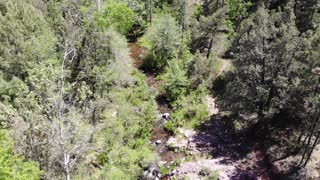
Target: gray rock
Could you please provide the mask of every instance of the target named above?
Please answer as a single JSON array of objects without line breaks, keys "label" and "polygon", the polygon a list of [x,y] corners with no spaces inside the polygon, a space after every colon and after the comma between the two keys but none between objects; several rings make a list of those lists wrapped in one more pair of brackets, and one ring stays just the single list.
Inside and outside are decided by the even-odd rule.
[{"label": "gray rock", "polygon": [[188,140],[186,139],[182,139],[178,140],[178,139],[174,137],[170,137],[167,142],[167,146],[174,149],[186,149],[188,145]]},{"label": "gray rock", "polygon": [[160,167],[164,166],[166,163],[167,165],[167,161],[159,161],[158,164]]},{"label": "gray rock", "polygon": [[177,173],[177,171],[175,170],[172,171],[168,174],[171,176],[175,176]]},{"label": "gray rock", "polygon": [[252,159],[253,157],[253,155],[252,154],[248,154],[246,155],[247,159]]},{"label": "gray rock", "polygon": [[112,117],[116,117],[118,113],[116,110],[112,115]]},{"label": "gray rock", "polygon": [[163,113],[162,116],[163,119],[168,120],[170,119],[170,114],[168,113]]},{"label": "gray rock", "polygon": [[147,171],[144,171],[143,173],[143,177],[147,177],[147,176],[149,173],[148,169]]},{"label": "gray rock", "polygon": [[320,75],[320,67],[317,67],[313,69],[312,68],[312,72],[316,74]]},{"label": "gray rock", "polygon": [[145,170],[142,176],[142,179],[145,180],[156,180],[159,176],[160,174],[161,176],[159,168],[157,165],[151,164],[153,165],[150,165],[146,171]]},{"label": "gray rock", "polygon": [[189,139],[189,142],[192,138],[196,133],[195,131],[190,129],[178,128],[178,132],[182,135],[188,139]]},{"label": "gray rock", "polygon": [[156,176],[152,173],[148,173],[147,178],[146,176],[146,180],[155,180]]}]

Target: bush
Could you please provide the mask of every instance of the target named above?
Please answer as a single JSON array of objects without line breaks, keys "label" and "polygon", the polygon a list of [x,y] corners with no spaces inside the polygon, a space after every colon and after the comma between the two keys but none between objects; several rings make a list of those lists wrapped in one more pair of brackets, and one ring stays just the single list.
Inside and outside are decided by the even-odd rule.
[{"label": "bush", "polygon": [[108,0],[102,10],[101,14],[100,11],[96,18],[98,25],[105,28],[112,27],[116,30],[122,34],[127,34],[132,27],[134,23],[135,14],[133,10],[128,7],[126,3],[120,2],[118,2],[114,0]]},{"label": "bush", "polygon": [[23,157],[16,154],[13,149],[13,142],[9,139],[6,131],[2,130],[0,130],[0,165],[1,163],[0,170],[0,179],[5,180],[15,179],[24,180],[35,179],[33,180],[40,179],[40,177],[41,171],[40,171],[38,163],[32,161],[28,161]]},{"label": "bush", "polygon": [[155,62],[154,66],[161,67],[167,64],[169,60],[177,56],[181,44],[180,39],[180,31],[178,27],[177,23],[173,17],[167,14],[165,15],[161,15],[155,19],[152,26],[148,29],[145,35],[141,38],[140,43],[143,46],[149,49],[152,57]]},{"label": "bush", "polygon": [[[98,156],[101,163],[103,163],[104,168],[100,173],[99,177],[110,179],[137,179],[142,173],[142,169],[155,161],[156,155],[152,150],[148,143],[153,122],[156,120],[156,111],[155,96],[148,89],[144,76],[137,71],[134,71],[133,76],[134,80],[130,83],[128,87],[115,87],[109,90],[108,95],[110,102],[108,102],[108,108],[102,113],[101,117],[105,124],[105,128],[98,136],[96,140],[101,142],[102,145],[98,148],[107,149],[107,152],[103,153]],[[100,144],[99,142],[95,144]]]},{"label": "bush", "polygon": [[162,87],[164,91],[165,91],[167,96],[171,101],[175,101],[176,100],[181,96],[183,96],[187,94],[189,85],[189,81],[186,75],[186,74],[185,70],[181,67],[180,66],[179,60],[173,60],[168,63],[168,67],[165,69],[165,73],[159,78],[164,80],[162,81],[164,82]]},{"label": "bush", "polygon": [[204,104],[203,99],[204,95],[206,94],[204,88],[200,88],[198,89],[189,93],[191,94],[184,96],[182,96],[176,101],[173,104],[176,110],[173,112],[172,116],[172,120],[166,123],[165,125],[166,129],[170,130],[170,131],[174,132],[177,128],[182,126],[192,128],[198,128],[202,122],[208,119],[208,109],[206,104]]},{"label": "bush", "polygon": [[211,58],[208,59],[202,56],[201,54],[197,53],[193,58],[193,59],[189,65],[188,70],[188,75],[190,79],[192,89],[193,88],[197,88],[199,85],[204,84],[207,88],[211,87],[213,81],[221,67],[221,62],[213,59]]}]

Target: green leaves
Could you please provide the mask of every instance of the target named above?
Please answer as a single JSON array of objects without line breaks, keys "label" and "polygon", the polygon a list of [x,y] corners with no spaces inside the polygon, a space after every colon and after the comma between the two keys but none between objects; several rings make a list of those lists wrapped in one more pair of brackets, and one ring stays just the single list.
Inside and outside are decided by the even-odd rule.
[{"label": "green leaves", "polygon": [[135,14],[133,10],[129,8],[128,7],[126,3],[115,1],[117,0],[108,0],[105,4],[100,13],[99,11],[96,18],[98,25],[104,28],[106,28],[111,27],[122,34],[127,34],[132,27],[134,23],[135,19]]},{"label": "green leaves", "polygon": [[38,163],[36,163],[32,161],[27,161],[21,156],[19,156],[14,152],[13,147],[13,142],[8,137],[8,132],[4,130],[0,129],[0,165],[1,163],[0,170],[0,179],[7,180],[15,179],[24,180],[34,179],[35,180],[40,179],[40,177],[41,171],[40,171]]},{"label": "green leaves", "polygon": [[0,15],[0,35],[1,39],[0,44],[0,53],[1,69],[12,76],[13,75],[24,78],[26,75],[26,64],[31,61],[35,62],[39,62],[50,57],[54,57],[55,53],[55,46],[56,40],[48,25],[40,11],[34,8],[30,3],[14,0],[10,1],[0,2],[1,5],[5,7],[6,13]]},{"label": "green leaves", "polygon": [[190,84],[192,88],[196,88],[203,83],[206,87],[210,88],[214,79],[218,73],[222,65],[222,62],[217,60],[217,59],[210,58],[208,59],[202,56],[202,55],[198,53],[194,55],[193,59],[189,65],[188,70],[188,75],[190,79]]},{"label": "green leaves", "polygon": [[234,47],[235,57],[235,71],[229,74],[226,95],[225,97],[226,107],[231,108],[235,113],[254,114],[258,114],[259,120],[271,119],[281,111],[293,108],[287,105],[293,95],[291,92],[298,88],[301,78],[300,72],[305,71],[300,68],[306,66],[305,61],[301,60],[301,54],[303,41],[299,36],[298,32],[295,26],[291,11],[287,9],[282,12],[276,12],[270,11],[261,4],[255,14],[242,22],[236,42],[236,47]]},{"label": "green leaves", "polygon": [[248,7],[252,6],[252,3],[250,1],[246,2],[245,0],[228,0],[229,10],[229,15],[230,19],[234,21],[235,20],[241,19],[241,16],[245,15],[246,12]]},{"label": "green leaves", "polygon": [[136,179],[141,173],[141,167],[145,167],[150,163],[154,161],[156,156],[150,148],[148,144],[152,124],[156,119],[156,106],[154,98],[154,95],[150,93],[144,80],[140,78],[141,74],[137,71],[134,75],[134,81],[127,87],[112,87],[108,92],[107,96],[110,101],[105,105],[107,107],[101,114],[101,120],[105,125],[104,129],[99,134],[100,142],[102,139],[104,147],[100,147],[109,150],[103,155],[105,168],[100,177],[107,177],[107,179]]},{"label": "green leaves", "polygon": [[161,77],[164,81],[163,89],[164,89],[169,99],[173,101],[177,99],[181,96],[187,95],[186,94],[187,92],[189,87],[189,83],[188,79],[186,75],[186,71],[181,67],[179,60],[175,59],[177,60],[174,60],[170,61],[168,66],[166,69],[166,71],[162,77]]},{"label": "green leaves", "polygon": [[179,50],[180,45],[181,47],[181,39],[180,41],[181,34],[179,29],[177,23],[173,17],[167,14],[165,15],[161,15],[155,19],[152,26],[148,29],[146,33],[142,39],[142,45],[150,49],[152,57],[155,62],[155,66],[162,67],[168,64],[169,60],[177,57]]},{"label": "green leaves", "polygon": [[172,103],[173,107],[177,110],[175,110],[172,115],[172,120],[168,121],[165,125],[165,127],[169,130],[173,132],[179,127],[198,128],[200,124],[206,120],[208,120],[208,108],[206,104],[204,102],[204,97],[206,93],[207,95],[206,89],[203,87],[199,87],[199,88],[188,93],[183,96],[177,96],[180,98],[178,99]]}]

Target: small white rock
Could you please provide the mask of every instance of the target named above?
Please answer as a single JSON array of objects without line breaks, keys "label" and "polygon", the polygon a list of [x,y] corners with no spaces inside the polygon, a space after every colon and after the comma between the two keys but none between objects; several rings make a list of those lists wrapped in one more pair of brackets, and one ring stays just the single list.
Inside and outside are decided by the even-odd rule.
[{"label": "small white rock", "polygon": [[112,115],[112,117],[116,117],[118,113],[116,110]]},{"label": "small white rock", "polygon": [[157,140],[156,143],[157,144],[161,144],[162,141],[161,140]]},{"label": "small white rock", "polygon": [[159,161],[158,164],[160,167],[165,165],[166,163],[167,165],[167,161]]},{"label": "small white rock", "polygon": [[177,172],[178,171],[174,170],[171,172],[171,175],[175,175]]},{"label": "small white rock", "polygon": [[170,119],[170,114],[168,113],[163,113],[162,116],[163,119],[168,120]]}]

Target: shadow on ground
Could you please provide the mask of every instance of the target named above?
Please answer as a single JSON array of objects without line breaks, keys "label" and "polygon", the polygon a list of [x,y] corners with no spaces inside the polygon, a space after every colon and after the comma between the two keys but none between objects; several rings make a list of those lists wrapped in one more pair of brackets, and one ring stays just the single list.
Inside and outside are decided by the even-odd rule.
[{"label": "shadow on ground", "polygon": [[244,132],[238,131],[238,132],[233,128],[233,124],[229,117],[222,117],[215,115],[210,118],[210,120],[202,124],[198,130],[198,133],[193,137],[192,142],[196,145],[196,149],[202,153],[206,153],[210,155],[215,159],[219,158],[223,159],[218,163],[229,165],[234,165],[236,170],[230,177],[230,179],[238,180],[239,179],[249,180],[254,179],[271,179],[266,176],[258,176],[267,169],[269,165],[266,161],[266,157],[265,153],[267,148],[264,144],[259,143],[261,141],[252,136],[253,137],[248,136],[248,131]]}]

